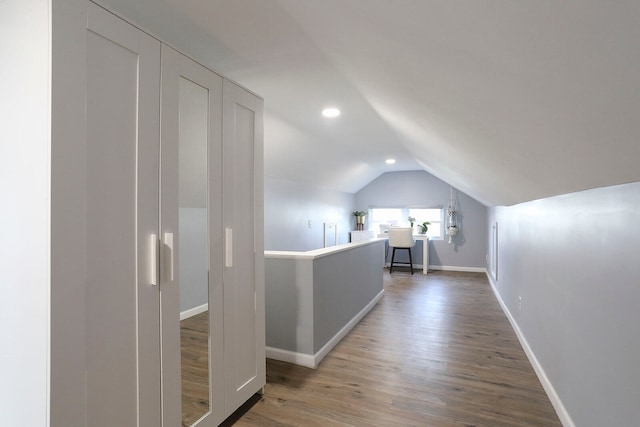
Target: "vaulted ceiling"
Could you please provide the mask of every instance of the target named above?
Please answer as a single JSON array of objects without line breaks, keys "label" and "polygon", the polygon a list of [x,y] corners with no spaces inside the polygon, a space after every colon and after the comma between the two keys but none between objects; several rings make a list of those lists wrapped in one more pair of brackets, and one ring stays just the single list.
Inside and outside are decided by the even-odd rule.
[{"label": "vaulted ceiling", "polygon": [[[386,171],[424,169],[487,205],[506,205],[580,190],[640,180],[640,1],[481,0],[477,1],[437,0],[98,0],[209,67],[265,98],[265,174],[353,193]],[[324,107],[332,105],[341,108],[342,116],[328,121],[319,114]],[[396,158],[396,165],[385,165],[385,158]]]}]

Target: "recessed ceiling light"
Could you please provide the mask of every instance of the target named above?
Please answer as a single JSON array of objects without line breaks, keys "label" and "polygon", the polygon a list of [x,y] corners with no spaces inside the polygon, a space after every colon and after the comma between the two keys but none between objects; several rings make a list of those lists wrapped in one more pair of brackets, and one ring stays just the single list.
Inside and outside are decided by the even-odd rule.
[{"label": "recessed ceiling light", "polygon": [[322,115],[325,117],[330,118],[334,118],[340,115],[340,110],[334,107],[329,107],[331,108],[326,108],[322,111]]},{"label": "recessed ceiling light", "polygon": [[391,165],[391,164],[395,164],[396,162],[396,160],[392,158],[390,158],[386,160],[385,163]]}]

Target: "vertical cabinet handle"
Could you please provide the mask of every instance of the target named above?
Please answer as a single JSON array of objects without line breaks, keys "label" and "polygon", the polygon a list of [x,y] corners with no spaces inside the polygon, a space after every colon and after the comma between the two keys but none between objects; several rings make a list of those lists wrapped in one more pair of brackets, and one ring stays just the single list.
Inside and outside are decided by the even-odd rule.
[{"label": "vertical cabinet handle", "polygon": [[229,268],[233,266],[233,231],[231,227],[226,227],[225,230],[225,267]]},{"label": "vertical cabinet handle", "polygon": [[158,234],[151,234],[149,237],[149,275],[150,283],[153,287],[158,285]]},{"label": "vertical cabinet handle", "polygon": [[173,233],[165,232],[163,237],[165,250],[166,252],[165,259],[167,263],[166,267],[167,281],[172,283],[174,280],[174,237]]}]

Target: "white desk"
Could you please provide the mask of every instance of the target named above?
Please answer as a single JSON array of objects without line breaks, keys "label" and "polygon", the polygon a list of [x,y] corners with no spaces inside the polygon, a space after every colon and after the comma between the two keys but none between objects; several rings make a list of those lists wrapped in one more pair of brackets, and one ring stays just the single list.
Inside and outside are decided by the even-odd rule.
[{"label": "white desk", "polygon": [[375,232],[372,230],[361,230],[357,231],[352,231],[350,232],[351,242],[353,243],[366,241],[371,240],[375,238]]},{"label": "white desk", "polygon": [[[414,240],[418,241],[422,241],[423,249],[422,266],[423,264],[423,274],[426,275],[428,274],[429,247],[428,243],[429,239],[427,235],[423,234],[414,234],[413,236]],[[376,237],[388,239],[388,234],[380,234]],[[386,257],[385,262],[386,264]]]}]

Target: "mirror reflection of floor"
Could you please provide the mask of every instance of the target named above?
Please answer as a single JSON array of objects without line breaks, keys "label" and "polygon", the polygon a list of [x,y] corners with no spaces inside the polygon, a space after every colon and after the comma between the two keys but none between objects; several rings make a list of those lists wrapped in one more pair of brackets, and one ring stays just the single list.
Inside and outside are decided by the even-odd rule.
[{"label": "mirror reflection of floor", "polygon": [[182,427],[188,427],[209,411],[209,379],[208,356],[208,311],[204,312],[181,321],[181,362],[182,402]]}]

